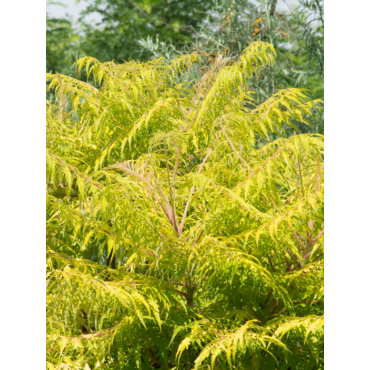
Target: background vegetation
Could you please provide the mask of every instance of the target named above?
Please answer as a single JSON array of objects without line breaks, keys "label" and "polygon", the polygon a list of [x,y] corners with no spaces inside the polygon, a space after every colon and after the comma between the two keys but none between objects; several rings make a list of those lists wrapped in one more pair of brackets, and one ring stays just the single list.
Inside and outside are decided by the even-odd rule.
[{"label": "background vegetation", "polygon": [[[283,14],[276,12],[276,8],[283,0],[218,0],[187,1],[175,0],[140,1],[122,0],[81,0],[88,7],[80,15],[78,26],[73,26],[70,18],[57,19],[47,16],[47,71],[76,75],[71,66],[77,57],[92,56],[103,62],[114,60],[119,63],[125,60],[132,59],[144,61],[154,57],[164,56],[168,58],[179,54],[202,51],[209,55],[211,62],[217,53],[226,52],[236,59],[251,42],[259,40],[271,43],[277,51],[277,65],[267,71],[257,90],[258,94],[265,97],[283,87],[289,86],[311,89],[314,98],[323,98],[324,48],[324,8],[322,0],[297,0],[291,4],[290,10]],[[86,16],[99,13],[102,19],[100,23],[85,22]]]}]

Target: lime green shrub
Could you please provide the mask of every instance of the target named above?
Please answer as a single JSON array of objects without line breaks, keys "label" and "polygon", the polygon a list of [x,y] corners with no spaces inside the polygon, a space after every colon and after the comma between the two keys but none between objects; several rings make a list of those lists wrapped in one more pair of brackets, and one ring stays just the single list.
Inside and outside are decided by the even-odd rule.
[{"label": "lime green shrub", "polygon": [[323,238],[324,230],[323,195],[324,187],[323,136],[315,134],[285,136],[285,128],[301,122],[321,108],[321,101],[309,101],[304,92],[297,89],[280,90],[260,105],[254,106],[253,92],[248,89],[248,79],[275,62],[275,51],[269,43],[257,42],[250,45],[235,63],[219,54],[210,71],[199,80],[187,81],[192,69],[197,67],[197,54],[182,56],[169,62],[159,59],[149,62],[103,63],[89,57],[78,60],[76,66],[95,78],[95,86],[61,75],[47,75],[48,85],[56,98],[47,102],[47,368],[54,369],[323,369]]}]

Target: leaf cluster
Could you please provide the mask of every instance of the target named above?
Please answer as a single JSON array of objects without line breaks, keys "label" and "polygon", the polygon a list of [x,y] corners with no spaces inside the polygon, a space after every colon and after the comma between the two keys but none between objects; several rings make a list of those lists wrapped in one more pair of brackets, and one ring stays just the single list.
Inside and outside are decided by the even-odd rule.
[{"label": "leaf cluster", "polygon": [[[323,369],[324,169],[324,136],[317,134],[300,134],[295,122],[309,124],[308,118],[322,109],[322,101],[310,99],[304,91],[294,88],[277,91],[261,103],[254,101],[249,81],[256,78],[275,63],[276,50],[271,44],[259,41],[248,46],[236,61],[219,55],[209,71],[200,78],[193,77],[203,62],[197,54],[183,55],[171,60],[160,58],[147,62],[130,61],[120,64],[84,57],[73,66],[94,80],[94,85],[60,74],[47,74],[48,88],[53,93],[47,103],[47,369],[256,369]],[[288,134],[291,127],[297,132],[293,135]]]}]

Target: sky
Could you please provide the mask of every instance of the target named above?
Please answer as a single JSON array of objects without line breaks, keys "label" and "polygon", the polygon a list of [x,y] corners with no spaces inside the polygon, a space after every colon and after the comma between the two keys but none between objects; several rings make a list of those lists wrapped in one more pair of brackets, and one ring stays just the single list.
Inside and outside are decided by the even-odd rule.
[{"label": "sky", "polygon": [[[58,0],[56,1],[65,5],[65,7],[55,4],[47,5],[47,11],[51,17],[55,17],[57,18],[66,16],[68,14],[72,16],[73,22],[77,22],[79,14],[83,10],[87,7],[87,3],[83,1],[77,4],[76,0]],[[99,13],[89,15],[86,19],[89,21],[94,21],[99,22],[102,18]]]},{"label": "sky", "polygon": [[[66,5],[66,7],[59,5],[54,4],[50,5],[47,5],[47,10],[51,17],[63,17],[67,14],[71,15],[74,22],[77,22],[78,17],[80,12],[86,8],[87,6],[86,2],[82,1],[79,3],[76,2],[76,0],[59,0],[57,1]],[[277,9],[278,13],[288,9],[288,6],[285,4],[294,4],[297,2],[294,0],[278,0]],[[89,15],[87,19],[89,21],[95,21],[97,22],[101,21],[101,16],[97,13]],[[250,1],[254,2],[253,0]]]}]

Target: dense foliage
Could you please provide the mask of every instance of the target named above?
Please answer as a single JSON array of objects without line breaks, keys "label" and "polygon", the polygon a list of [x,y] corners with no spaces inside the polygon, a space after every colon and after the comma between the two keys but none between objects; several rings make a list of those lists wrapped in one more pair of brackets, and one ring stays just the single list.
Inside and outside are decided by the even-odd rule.
[{"label": "dense foliage", "polygon": [[269,95],[286,86],[303,86],[312,90],[314,98],[323,97],[324,49],[324,33],[323,0],[295,0],[289,10],[282,13],[276,12],[277,6],[281,4],[281,0],[260,0],[256,2],[249,2],[229,0],[221,0],[209,14],[194,42],[196,49],[218,54],[220,50],[225,49],[238,57],[241,51],[245,49],[252,41],[266,41],[272,44],[277,52],[277,62],[276,66],[266,70],[263,78],[254,82],[257,93],[264,99]]},{"label": "dense foliage", "polygon": [[257,41],[266,41],[272,44],[277,52],[277,63],[264,71],[263,75],[258,79],[253,79],[250,84],[256,92],[256,99],[261,102],[281,88],[292,87],[304,87],[310,90],[310,95],[314,98],[323,98],[324,50],[323,0],[294,0],[295,5],[289,12],[279,13],[275,10],[280,1],[260,0],[253,2],[246,1],[220,0],[215,5],[205,16],[191,42],[184,45],[155,42],[148,37],[139,41],[142,49],[150,53],[156,58],[163,56],[167,57],[192,51],[203,52],[210,63],[218,53],[226,51],[230,57],[236,60],[242,51],[251,43]]},{"label": "dense foliage", "polygon": [[[80,15],[85,35],[83,49],[86,55],[92,55],[103,62],[115,59],[120,62],[132,58],[146,59],[149,55],[140,53],[137,42],[141,38],[151,36],[165,42],[171,41],[182,44],[190,41],[194,32],[203,18],[205,13],[214,5],[211,0],[174,0],[170,1],[164,0],[149,1],[143,0],[84,0],[88,5],[87,9]],[[86,16],[91,14],[99,14],[102,18],[102,22],[97,26],[88,22],[84,22]]]},{"label": "dense foliage", "polygon": [[[79,51],[78,48],[81,38],[80,36],[73,27],[72,21],[69,17],[61,18],[56,18],[47,13],[46,20],[46,71],[50,73],[58,72],[69,75],[71,72],[71,66],[76,59]],[[49,5],[54,3],[50,2]]]},{"label": "dense foliage", "polygon": [[[251,85],[256,92],[255,99],[260,102],[266,100],[268,96],[287,86],[294,87],[307,88],[311,97],[315,99],[323,97],[324,50],[324,31],[323,0],[293,0],[290,7],[280,14],[277,10],[285,3],[281,0],[260,0],[250,1],[240,0],[166,1],[160,0],[147,2],[143,0],[82,0],[88,6],[80,17],[78,27],[72,27],[70,19],[55,19],[47,18],[48,31],[47,36],[47,72],[77,75],[70,67],[76,59],[76,55],[91,55],[103,62],[114,60],[119,63],[123,60],[134,59],[146,60],[163,56],[170,59],[179,55],[189,54],[194,51],[203,52],[207,60],[212,61],[219,52],[227,52],[235,61],[249,44],[256,41],[263,41],[271,43],[277,52],[277,63],[264,71],[260,78],[251,81]],[[99,23],[88,21],[86,17],[98,14],[101,19]],[[316,132],[323,133],[323,122]],[[209,68],[205,65],[203,73]]]},{"label": "dense foliage", "polygon": [[[95,78],[94,86],[63,75],[46,75],[52,93],[47,105],[47,367],[51,369],[323,369],[323,235],[324,231],[323,194],[324,185],[323,136],[316,134],[299,134],[295,124],[309,122],[321,108],[321,101],[308,99],[304,91],[292,88],[278,91],[260,104],[255,103],[248,82],[275,63],[275,50],[271,44],[259,41],[249,45],[236,62],[220,54],[207,72],[199,79],[189,79],[202,66],[196,54],[184,55],[172,60],[158,59],[149,62],[101,63],[95,58],[85,57],[77,61],[76,66]],[[292,126],[296,132],[288,138],[285,133]]]},{"label": "dense foliage", "polygon": [[[175,0],[171,1],[163,0],[150,1],[142,0],[81,0],[87,7],[80,15],[78,25],[74,26],[70,18],[54,18],[47,14],[47,72],[70,74],[74,72],[70,67],[75,60],[76,51],[79,55],[92,55],[103,62],[114,60],[119,62],[132,58],[145,60],[150,57],[150,53],[140,50],[138,40],[148,37],[158,38],[163,42],[175,42],[179,44],[189,43],[194,34],[194,30],[198,28],[207,11],[215,4],[210,0]],[[54,6],[63,5],[52,0],[48,0],[48,4]],[[97,21],[90,21],[92,15]]]}]

